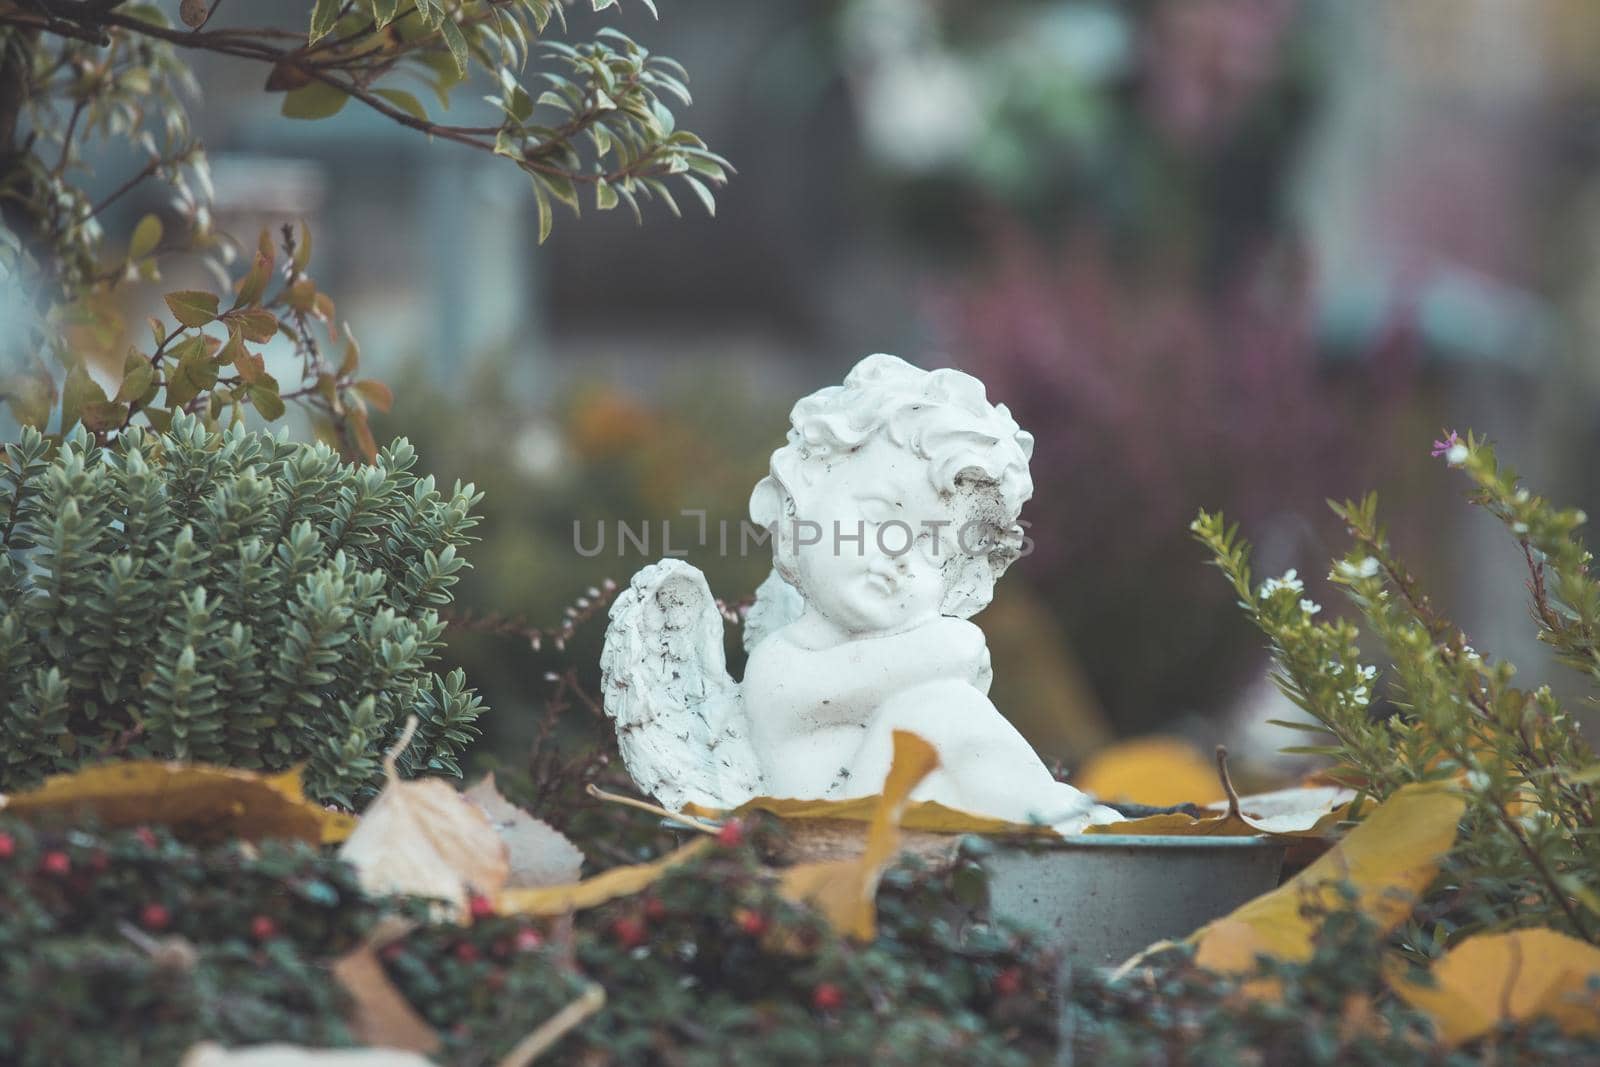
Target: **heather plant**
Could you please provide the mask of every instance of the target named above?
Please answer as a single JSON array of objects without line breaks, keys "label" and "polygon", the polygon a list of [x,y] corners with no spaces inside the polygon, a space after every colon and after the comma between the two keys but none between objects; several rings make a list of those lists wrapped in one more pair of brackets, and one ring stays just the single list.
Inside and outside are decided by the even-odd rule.
[{"label": "heather plant", "polygon": [[194,416],[178,415],[164,434],[133,427],[104,447],[79,427],[56,446],[32,428],[5,449],[0,492],[0,791],[24,788],[50,773],[111,756],[160,757],[274,770],[304,763],[306,787],[318,798],[350,807],[381,778],[379,757],[411,714],[420,728],[401,760],[407,769],[461,773],[455,757],[474,735],[482,704],[459,670],[442,677],[433,671],[445,626],[438,616],[461,572],[479,493],[459,483],[448,495],[412,472],[416,453],[402,438],[381,451],[371,466],[345,465],[332,447],[242,430],[211,431]]},{"label": "heather plant", "polygon": [[[1376,496],[1332,505],[1355,542],[1328,575],[1357,607],[1391,663],[1384,678],[1395,713],[1377,714],[1378,668],[1360,663],[1359,628],[1349,619],[1318,620],[1319,609],[1294,573],[1253,583],[1247,546],[1219,514],[1200,513],[1193,532],[1214,554],[1246,613],[1270,641],[1278,687],[1316,721],[1292,725],[1326,741],[1294,750],[1332,758],[1331,776],[1380,801],[1408,782],[1439,779],[1454,781],[1468,799],[1458,846],[1442,877],[1447,890],[1431,897],[1413,925],[1413,947],[1426,954],[1461,931],[1545,925],[1593,942],[1600,938],[1600,839],[1595,834],[1597,762],[1575,721],[1549,686],[1517,687],[1514,665],[1474,649],[1463,631],[1441,615],[1392,548],[1378,517]],[[1515,473],[1501,466],[1487,441],[1450,434],[1435,450],[1472,481],[1471,501],[1499,519],[1524,552],[1533,619],[1562,662],[1600,682],[1600,583],[1591,572],[1592,557],[1575,531],[1586,521],[1581,511],[1559,508],[1521,486]]]}]

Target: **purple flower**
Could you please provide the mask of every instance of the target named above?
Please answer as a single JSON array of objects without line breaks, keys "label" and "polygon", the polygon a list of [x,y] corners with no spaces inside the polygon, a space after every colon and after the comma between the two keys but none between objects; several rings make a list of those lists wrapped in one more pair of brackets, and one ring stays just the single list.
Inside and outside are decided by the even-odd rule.
[{"label": "purple flower", "polygon": [[1451,449],[1462,444],[1457,432],[1453,430],[1445,431],[1447,435],[1443,440],[1435,440],[1430,455],[1436,458],[1447,455]]}]

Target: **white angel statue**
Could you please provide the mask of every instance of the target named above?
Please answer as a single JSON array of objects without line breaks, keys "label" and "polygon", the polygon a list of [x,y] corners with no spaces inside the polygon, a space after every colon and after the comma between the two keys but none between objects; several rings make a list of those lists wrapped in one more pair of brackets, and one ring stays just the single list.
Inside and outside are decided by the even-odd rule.
[{"label": "white angel statue", "polygon": [[742,685],[727,675],[722,618],[701,571],[678,559],[665,559],[640,571],[613,605],[602,659],[604,703],[615,723],[625,764],[638,786],[674,811],[689,803],[727,810],[756,795],[840,799],[877,793],[888,770],[894,729],[910,729],[936,746],[941,763],[912,796],[974,813],[1018,822],[1044,822],[1068,834],[1121,816],[1052,776],[1032,748],[989,701],[990,663],[984,635],[969,619],[990,602],[995,581],[1018,556],[1024,542],[1018,513],[1033,492],[1028,466],[1033,442],[1002,405],[990,405],[981,381],[953,369],[926,371],[879,353],[862,360],[839,386],[824,388],[795,404],[788,437],[751,495],[750,519],[770,531],[775,569],[758,591],[742,635],[749,659]]}]

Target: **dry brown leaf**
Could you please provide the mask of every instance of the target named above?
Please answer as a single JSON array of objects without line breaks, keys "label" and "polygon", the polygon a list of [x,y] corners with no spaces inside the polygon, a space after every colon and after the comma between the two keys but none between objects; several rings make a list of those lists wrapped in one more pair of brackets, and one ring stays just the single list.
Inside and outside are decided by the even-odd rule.
[{"label": "dry brown leaf", "polygon": [[497,905],[500,913],[552,916],[595,907],[615,899],[641,892],[652,884],[666,871],[698,856],[713,844],[706,838],[699,838],[654,862],[613,868],[590,879],[569,884],[534,888],[508,888],[498,894]]},{"label": "dry brown leaf", "polygon": [[339,851],[339,857],[356,868],[362,887],[373,896],[392,893],[425,897],[448,902],[457,917],[465,917],[472,892],[493,898],[505,885],[510,874],[506,846],[485,812],[442,779],[399,780],[394,759],[409,741],[414,725],[413,719],[400,741],[384,758],[386,784]]},{"label": "dry brown leaf", "polygon": [[343,841],[354,829],[355,818],[326,809],[305,798],[297,769],[271,776],[243,770],[160,761],[128,761],[102,764],[51,777],[35,789],[9,796],[3,806],[8,812],[25,816],[54,814],[91,815],[105,826],[163,825],[186,837],[263,839],[294,838],[316,844]]},{"label": "dry brown leaf", "polygon": [[420,1016],[389,979],[371,942],[363,944],[335,961],[332,966],[334,977],[351,998],[352,1004],[348,1021],[352,1032],[360,1042],[377,1047],[426,1054],[437,1052],[441,1043],[437,1034]]},{"label": "dry brown leaf", "polygon": [[779,889],[790,899],[817,907],[835,929],[857,940],[871,941],[876,933],[875,895],[882,872],[898,852],[899,830],[910,793],[939,765],[937,750],[925,740],[911,732],[895,730],[893,761],[876,804],[864,851],[856,858],[796,865],[783,872]]},{"label": "dry brown leaf", "polygon": [[1165,806],[1188,803],[1202,805],[1225,799],[1212,760],[1193,745],[1179,738],[1163,736],[1149,736],[1121,742],[1097,752],[1072,777],[1073,785],[1103,802],[1121,801],[1154,806]]},{"label": "dry brown leaf", "polygon": [[1474,937],[1449,951],[1431,966],[1432,987],[1414,982],[1401,967],[1391,973],[1391,985],[1402,999],[1432,1018],[1443,1042],[1455,1046],[1490,1032],[1502,1022],[1522,1022],[1550,1016],[1568,1035],[1600,1033],[1600,995],[1589,988],[1590,979],[1600,978],[1600,948],[1548,929],[1529,929]]},{"label": "dry brown leaf", "polygon": [[391,1049],[349,1049],[329,1050],[311,1049],[284,1044],[263,1045],[231,1050],[210,1042],[196,1045],[187,1052],[179,1067],[433,1067],[433,1061],[414,1053]]},{"label": "dry brown leaf", "polygon": [[498,791],[492,772],[463,794],[483,809],[508,849],[509,877],[505,888],[529,888],[568,884],[578,881],[585,856],[571,841],[557,830],[507,801]]},{"label": "dry brown leaf", "polygon": [[[1447,782],[1426,782],[1407,785],[1389,797],[1326,854],[1279,888],[1254,899],[1193,934],[1198,965],[1226,974],[1252,971],[1258,954],[1294,961],[1310,958],[1318,921],[1301,913],[1308,902],[1333,910],[1344,903],[1335,886],[1342,881],[1357,891],[1356,905],[1384,931],[1392,930],[1410,914],[1416,897],[1434,880],[1438,861],[1452,848],[1465,801]],[[1263,986],[1252,991],[1258,994],[1268,992]]]}]

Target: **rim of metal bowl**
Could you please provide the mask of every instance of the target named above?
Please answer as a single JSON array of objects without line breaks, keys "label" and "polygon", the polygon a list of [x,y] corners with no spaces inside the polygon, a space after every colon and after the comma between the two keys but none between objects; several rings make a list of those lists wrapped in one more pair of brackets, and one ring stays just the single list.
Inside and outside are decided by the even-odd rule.
[{"label": "rim of metal bowl", "polygon": [[[1112,848],[1189,849],[1256,849],[1273,847],[1280,848],[1287,847],[1284,839],[1268,836],[1154,835],[1122,834],[1079,834],[1052,840],[1045,838],[1034,838],[1016,842],[1012,847],[1053,848]],[[997,847],[1004,847],[1007,843],[997,838],[991,838]]]}]

